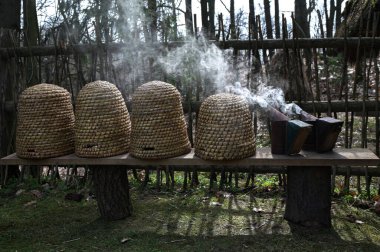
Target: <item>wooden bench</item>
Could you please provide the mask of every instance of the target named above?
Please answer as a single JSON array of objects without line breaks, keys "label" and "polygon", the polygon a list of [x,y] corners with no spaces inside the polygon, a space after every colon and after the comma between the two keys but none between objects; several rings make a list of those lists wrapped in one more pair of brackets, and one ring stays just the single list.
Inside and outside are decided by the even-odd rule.
[{"label": "wooden bench", "polygon": [[1,159],[0,165],[89,165],[93,171],[95,189],[100,213],[103,218],[112,220],[121,219],[131,215],[132,207],[129,195],[129,188],[127,172],[128,166],[143,166],[149,168],[168,165],[177,167],[181,170],[206,170],[203,168],[213,166],[216,170],[221,169],[234,171],[238,170],[247,172],[254,166],[286,166],[286,171],[288,176],[287,199],[284,218],[293,223],[310,226],[316,226],[331,227],[331,166],[380,166],[380,159],[373,153],[366,149],[335,149],[331,152],[322,154],[302,151],[300,154],[291,156],[271,154],[270,148],[257,149],[256,155],[245,159],[232,161],[207,161],[194,156],[194,152],[174,158],[159,160],[140,160],[126,154],[105,158],[81,158],[73,154],[59,157],[40,160],[29,160],[18,158],[14,153]]}]

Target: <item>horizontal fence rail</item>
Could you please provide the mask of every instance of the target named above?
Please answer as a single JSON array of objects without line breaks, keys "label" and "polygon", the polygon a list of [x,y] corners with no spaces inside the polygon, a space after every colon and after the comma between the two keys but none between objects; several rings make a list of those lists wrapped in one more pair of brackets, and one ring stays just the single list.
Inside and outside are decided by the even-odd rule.
[{"label": "horizontal fence rail", "polygon": [[[357,48],[360,42],[360,47],[365,48],[380,48],[380,37],[365,37],[361,38],[355,37],[350,37],[346,39],[342,38],[315,38],[311,39],[307,38],[289,39],[277,39],[255,40],[239,40],[217,41],[210,41],[220,48],[225,49],[232,48],[238,50],[267,49],[295,48],[299,49],[306,48],[335,48],[342,49],[346,46],[349,48]],[[109,43],[107,44],[82,44],[70,45],[66,47],[52,46],[11,47],[7,48],[0,48],[0,57],[6,58],[13,57],[24,57],[45,56],[62,55],[83,54],[94,53],[100,51],[106,51],[110,53],[120,53],[130,48],[132,45],[125,43]],[[136,49],[139,47],[151,47],[155,50],[161,50],[165,48],[173,48],[181,46],[185,43],[183,42],[155,43],[150,45],[142,42]]]},{"label": "horizontal fence rail", "polygon": [[[325,113],[329,111],[329,106],[331,106],[331,112],[345,112],[347,105],[349,112],[363,112],[363,107],[366,112],[373,112],[377,111],[377,106],[380,106],[380,101],[368,101],[368,100],[364,102],[362,101],[348,101],[347,103],[343,101],[331,101],[330,103],[327,101],[303,102],[302,103],[294,102],[299,105],[306,111],[310,113],[314,112],[319,113]],[[200,107],[202,102],[197,101],[189,103],[190,102],[183,102],[183,109],[186,114],[191,110],[193,112],[199,112]],[[5,111],[14,111],[16,107],[16,102],[6,102]],[[132,109],[132,102],[128,101],[127,104],[128,109],[131,113]],[[250,106],[251,110],[254,110],[254,106]]]}]

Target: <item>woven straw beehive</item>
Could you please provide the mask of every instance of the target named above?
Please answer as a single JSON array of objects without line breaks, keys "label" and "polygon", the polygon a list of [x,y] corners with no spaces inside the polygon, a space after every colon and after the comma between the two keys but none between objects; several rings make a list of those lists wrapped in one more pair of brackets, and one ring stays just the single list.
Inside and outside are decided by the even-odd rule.
[{"label": "woven straw beehive", "polygon": [[76,102],[76,109],[75,114],[76,118],[75,129],[75,152],[78,156],[85,157],[105,157],[112,156],[124,153],[128,151],[130,142],[130,136],[131,126],[129,114],[124,100],[121,93],[115,85],[105,81],[95,81],[86,85],[79,93]]},{"label": "woven straw beehive", "polygon": [[63,88],[50,84],[38,84],[23,91],[20,97],[18,107],[18,112],[16,136],[16,153],[18,157],[25,158],[36,159],[43,158],[56,157],[74,152],[74,116],[73,107],[71,101],[71,96],[69,92]]},{"label": "woven straw beehive", "polygon": [[232,160],[245,158],[254,155],[256,150],[255,139],[252,123],[252,113],[250,112],[248,103],[243,97],[231,94],[221,94],[213,95],[209,97],[202,103],[198,117],[195,140],[195,155],[207,160]]},{"label": "woven straw beehive", "polygon": [[180,94],[176,88],[172,85],[164,82],[157,81],[153,81],[142,85],[137,89],[132,98],[132,112],[131,119],[132,123],[131,144],[131,148],[130,153],[137,158],[146,159],[162,159],[181,155],[190,152],[191,148],[187,133],[187,129],[182,107]]}]

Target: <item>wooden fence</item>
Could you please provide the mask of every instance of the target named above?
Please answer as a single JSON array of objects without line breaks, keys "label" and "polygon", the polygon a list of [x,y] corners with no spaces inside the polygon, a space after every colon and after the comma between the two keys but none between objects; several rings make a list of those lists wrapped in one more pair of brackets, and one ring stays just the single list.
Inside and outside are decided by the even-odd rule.
[{"label": "wooden fence", "polygon": [[[342,133],[342,145],[348,148],[355,147],[370,148],[379,156],[380,131],[379,116],[379,65],[378,50],[380,46],[380,37],[375,37],[367,38],[283,39],[272,40],[222,41],[210,41],[223,49],[233,48],[235,56],[245,60],[249,68],[253,68],[253,58],[258,57],[260,65],[271,64],[270,57],[267,53],[266,49],[279,49],[286,52],[283,60],[285,65],[289,65],[289,60],[294,60],[297,72],[295,92],[295,100],[307,111],[313,113],[323,113],[341,118],[345,123]],[[152,75],[155,70],[147,57],[143,63],[146,68],[142,71],[146,76],[133,76],[128,64],[120,66],[120,59],[129,55],[123,55],[129,44],[112,43],[114,44],[97,44],[53,46],[19,47],[15,43],[13,47],[0,48],[0,57],[1,61],[0,74],[1,132],[0,132],[2,155],[11,154],[14,150],[15,116],[18,95],[27,86],[32,75],[37,75],[38,82],[44,82],[48,81],[60,84],[70,90],[74,97],[82,86],[87,82],[100,78],[113,82],[119,87],[129,103],[129,94],[140,84],[157,76],[161,76],[163,81],[170,81],[170,77],[163,73]],[[189,94],[186,90],[182,90],[184,98],[184,110],[188,114],[189,124],[189,132],[193,133],[193,125],[203,97],[198,93],[198,87],[203,88],[197,85],[196,91]],[[364,163],[362,168],[358,167],[344,169],[338,168],[336,174],[357,175],[366,175],[366,180],[372,176],[379,176],[377,169],[368,169]],[[185,42],[173,42],[149,45],[159,53],[181,46]],[[312,95],[308,101],[298,92],[302,89],[312,89]],[[130,87],[123,89],[123,75],[134,81],[129,83]],[[302,73],[305,67],[308,71],[308,80]],[[294,52],[297,57],[292,59],[289,55],[290,51]],[[122,75],[116,69],[128,72]],[[182,82],[174,78],[174,82]]]}]

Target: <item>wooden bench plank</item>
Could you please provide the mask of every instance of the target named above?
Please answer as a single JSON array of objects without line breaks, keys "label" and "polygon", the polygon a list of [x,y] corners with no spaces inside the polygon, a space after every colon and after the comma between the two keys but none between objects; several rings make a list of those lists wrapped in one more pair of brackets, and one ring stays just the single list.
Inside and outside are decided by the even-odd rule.
[{"label": "wooden bench plank", "polygon": [[173,158],[158,160],[142,160],[134,158],[130,154],[126,154],[105,158],[82,158],[78,157],[74,154],[53,158],[37,160],[18,158],[15,153],[1,159],[0,162],[1,165],[107,165],[144,165],[152,166],[165,165],[188,166],[208,166],[212,165],[235,166],[313,166],[375,166],[380,165],[380,159],[374,153],[367,149],[354,148],[350,149],[338,148],[331,152],[327,153],[319,153],[302,151],[300,154],[292,156],[271,154],[270,148],[259,148],[254,156],[240,160],[228,161],[211,161],[203,160],[195,156],[193,150],[188,154]]}]

